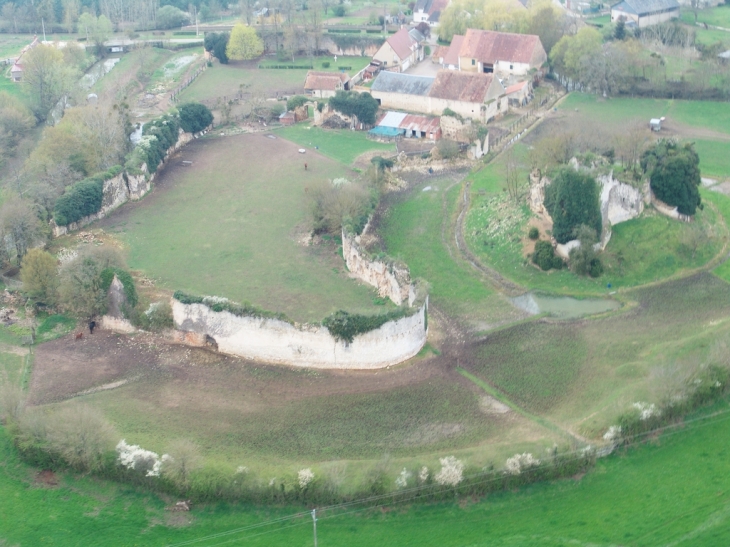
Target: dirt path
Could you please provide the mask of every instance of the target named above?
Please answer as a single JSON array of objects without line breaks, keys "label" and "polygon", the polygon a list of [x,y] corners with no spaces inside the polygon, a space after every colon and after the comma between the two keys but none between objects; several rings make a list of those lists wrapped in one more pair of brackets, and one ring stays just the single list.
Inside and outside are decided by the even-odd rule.
[{"label": "dirt path", "polygon": [[708,129],[682,124],[672,119],[663,121],[661,134],[668,133],[672,136],[676,136],[681,138],[694,139],[714,140],[719,141],[730,142],[730,134]]}]

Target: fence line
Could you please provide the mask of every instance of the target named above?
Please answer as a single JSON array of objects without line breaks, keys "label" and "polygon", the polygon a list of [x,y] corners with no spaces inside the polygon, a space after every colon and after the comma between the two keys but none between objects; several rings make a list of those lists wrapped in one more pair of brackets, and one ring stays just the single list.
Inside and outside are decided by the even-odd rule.
[{"label": "fence line", "polygon": [[191,84],[206,70],[207,66],[207,62],[203,62],[203,63],[194,74],[187,79],[183,82],[177,88],[171,92],[170,100],[173,102],[177,102],[178,95]]}]

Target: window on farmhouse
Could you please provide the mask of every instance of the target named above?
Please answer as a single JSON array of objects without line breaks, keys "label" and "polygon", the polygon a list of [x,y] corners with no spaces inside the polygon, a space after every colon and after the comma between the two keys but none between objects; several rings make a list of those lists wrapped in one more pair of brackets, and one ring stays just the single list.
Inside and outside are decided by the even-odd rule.
[{"label": "window on farmhouse", "polygon": [[472,59],[471,62],[472,65],[475,65],[475,59]]}]

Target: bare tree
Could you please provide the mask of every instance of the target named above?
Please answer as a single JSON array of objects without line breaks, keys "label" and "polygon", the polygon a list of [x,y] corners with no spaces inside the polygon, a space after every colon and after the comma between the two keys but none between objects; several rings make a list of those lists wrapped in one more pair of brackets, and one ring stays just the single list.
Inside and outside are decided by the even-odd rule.
[{"label": "bare tree", "polygon": [[117,437],[112,427],[98,410],[83,404],[73,404],[52,415],[49,420],[47,436],[50,447],[59,454],[73,467],[85,470],[95,470],[101,467],[105,454],[113,449]]},{"label": "bare tree", "polygon": [[14,249],[15,258],[20,261],[32,245],[42,237],[42,227],[39,219],[34,210],[32,202],[18,197],[14,197],[7,200],[0,209],[0,227],[3,237]]},{"label": "bare tree", "polygon": [[171,458],[165,462],[162,468],[162,473],[180,488],[184,489],[188,486],[190,473],[199,467],[201,462],[201,457],[198,447],[190,441],[185,439],[180,439],[172,442],[168,448],[167,452]]}]

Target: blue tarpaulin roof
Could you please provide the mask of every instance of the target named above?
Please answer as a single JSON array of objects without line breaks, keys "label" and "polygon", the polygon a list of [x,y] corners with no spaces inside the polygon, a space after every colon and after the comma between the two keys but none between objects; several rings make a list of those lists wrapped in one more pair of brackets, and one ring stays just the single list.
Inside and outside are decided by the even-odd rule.
[{"label": "blue tarpaulin roof", "polygon": [[393,137],[405,134],[405,129],[401,129],[393,127],[378,126],[370,130],[369,129],[369,134],[379,136]]}]

